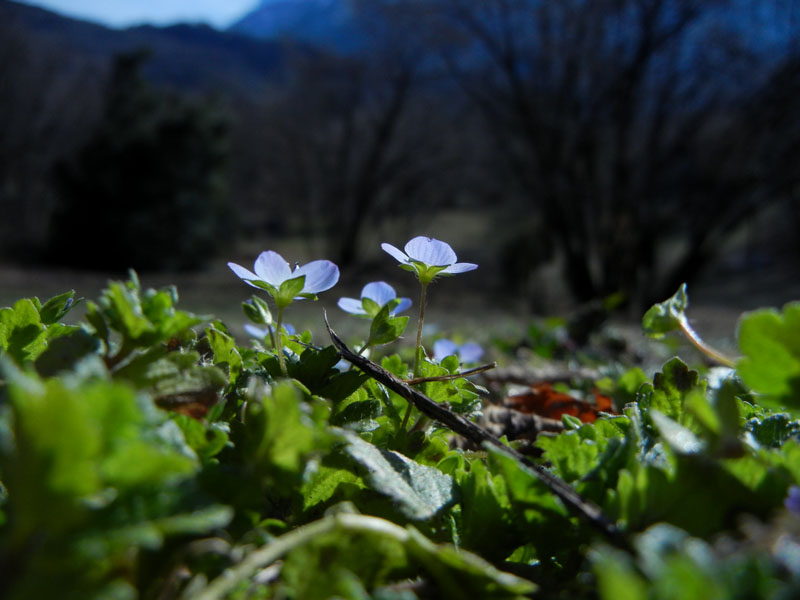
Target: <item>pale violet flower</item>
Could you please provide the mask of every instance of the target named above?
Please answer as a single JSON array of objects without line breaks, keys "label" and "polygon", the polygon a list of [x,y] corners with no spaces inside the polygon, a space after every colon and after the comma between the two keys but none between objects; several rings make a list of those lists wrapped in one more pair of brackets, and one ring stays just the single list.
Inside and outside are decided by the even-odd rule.
[{"label": "pale violet flower", "polygon": [[478,362],[483,355],[484,351],[482,347],[478,344],[473,342],[468,342],[462,345],[457,344],[451,340],[447,339],[439,339],[433,343],[434,360],[439,363],[445,358],[452,355],[457,355],[461,363],[471,363]]},{"label": "pale violet flower", "polygon": [[416,272],[421,283],[426,284],[433,280],[438,275],[452,275],[469,271],[476,269],[479,265],[471,263],[458,263],[456,255],[449,244],[433,238],[423,236],[419,236],[410,240],[405,246],[403,251],[388,243],[382,243],[381,248],[401,263],[401,268]]},{"label": "pale violet flower", "polygon": [[[330,289],[339,281],[339,268],[329,260],[316,260],[301,266],[296,264],[293,268],[280,254],[270,250],[261,252],[254,263],[254,273],[233,262],[227,263],[230,269],[247,284],[265,291],[273,297],[277,310],[277,316],[275,322],[275,330],[281,333],[283,321],[283,311],[296,299],[316,299],[316,293]],[[282,375],[289,377],[282,346],[281,335],[275,335],[273,340]],[[266,308],[262,312],[256,307],[256,314],[245,309],[249,316],[255,316],[256,320],[266,321],[271,319]]]},{"label": "pale violet flower", "polygon": [[788,491],[787,497],[784,502],[784,506],[790,511],[796,515],[800,516],[800,487],[796,486],[791,486]]},{"label": "pale violet flower", "polygon": [[[270,333],[270,329],[266,327],[259,327],[249,323],[244,324],[244,330],[251,336],[258,339],[265,339]],[[290,323],[283,323],[282,326],[287,335],[293,335],[297,332],[295,329]]]},{"label": "pale violet flower", "polygon": [[269,328],[264,327],[260,327],[247,323],[244,327],[245,332],[252,337],[259,339],[265,339],[269,334]]},{"label": "pale violet flower", "polygon": [[[279,254],[271,250],[262,252],[256,259],[253,272],[235,263],[227,263],[230,269],[239,277],[251,286],[268,291],[279,304],[286,305],[293,300],[311,297],[318,293],[329,289],[337,283],[339,278],[339,268],[329,260],[316,260],[301,266],[292,266]],[[289,295],[281,290],[282,284],[305,275],[302,287]]]},{"label": "pale violet flower", "polygon": [[[337,305],[343,310],[354,315],[359,316],[374,318],[379,310],[388,303],[396,300],[400,301],[390,310],[390,317],[409,308],[413,302],[408,298],[397,298],[397,295],[393,287],[387,283],[382,281],[367,283],[361,291],[361,298],[359,299],[344,297],[340,298]],[[374,304],[364,301],[366,298]]]}]

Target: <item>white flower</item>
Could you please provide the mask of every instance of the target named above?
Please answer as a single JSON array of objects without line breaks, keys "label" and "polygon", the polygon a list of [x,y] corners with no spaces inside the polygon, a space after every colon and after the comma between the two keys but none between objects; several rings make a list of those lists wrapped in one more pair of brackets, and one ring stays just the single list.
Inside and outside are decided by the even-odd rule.
[{"label": "white flower", "polygon": [[[251,336],[258,339],[264,339],[269,335],[270,331],[268,327],[260,327],[246,322],[244,325],[244,330]],[[294,327],[288,323],[283,323],[282,326],[287,335],[294,335],[296,332]]]},{"label": "white flower", "polygon": [[365,303],[364,298],[372,301],[376,306],[379,309],[394,300],[399,300],[390,312],[390,316],[403,311],[410,307],[412,303],[409,298],[398,298],[394,288],[386,282],[380,281],[368,283],[364,286],[362,290],[360,299],[344,297],[340,298],[337,305],[343,310],[349,313],[359,316],[374,317],[377,311],[365,309],[365,304],[369,307],[369,302]]},{"label": "white flower", "polygon": [[423,236],[418,236],[409,241],[404,247],[405,253],[389,243],[382,243],[380,247],[401,263],[401,267],[416,272],[422,283],[429,283],[438,275],[451,275],[466,272],[476,269],[479,265],[471,263],[458,263],[456,254],[448,244],[439,240]]},{"label": "white flower", "polygon": [[434,356],[433,357],[436,362],[440,362],[448,356],[457,355],[461,363],[471,363],[478,362],[483,355],[484,351],[482,347],[478,344],[473,342],[468,342],[460,346],[451,340],[442,338],[434,342],[433,347]]},{"label": "white flower", "polygon": [[245,282],[255,287],[269,291],[276,299],[282,284],[290,280],[305,276],[302,289],[295,294],[294,299],[300,299],[329,289],[337,283],[339,278],[339,268],[329,260],[316,260],[301,266],[291,267],[287,261],[279,254],[271,250],[262,252],[256,259],[253,272],[235,263],[227,263],[230,269]]}]

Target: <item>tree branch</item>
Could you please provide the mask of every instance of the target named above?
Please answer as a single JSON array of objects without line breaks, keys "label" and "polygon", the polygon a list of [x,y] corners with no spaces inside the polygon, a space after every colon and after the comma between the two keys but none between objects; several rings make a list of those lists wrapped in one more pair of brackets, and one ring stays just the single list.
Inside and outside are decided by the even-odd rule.
[{"label": "tree branch", "polygon": [[512,458],[526,470],[533,474],[575,515],[583,519],[602,533],[613,543],[622,548],[629,548],[630,544],[625,536],[602,512],[599,507],[585,499],[568,484],[515,450],[502,443],[498,438],[476,424],[442,406],[378,365],[363,357],[353,353],[331,328],[325,315],[325,323],[332,341],[342,357],[368,375],[405,399],[426,416],[437,421],[480,447],[489,445],[493,446]]}]

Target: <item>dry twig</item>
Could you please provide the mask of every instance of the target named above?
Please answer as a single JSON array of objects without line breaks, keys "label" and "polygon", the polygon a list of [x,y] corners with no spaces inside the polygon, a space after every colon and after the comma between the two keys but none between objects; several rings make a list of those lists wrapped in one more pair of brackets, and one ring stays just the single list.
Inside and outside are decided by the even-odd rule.
[{"label": "dry twig", "polygon": [[456,433],[466,438],[479,447],[490,445],[495,447],[514,459],[527,470],[532,473],[574,514],[582,518],[601,532],[613,543],[624,548],[629,548],[629,544],[625,536],[602,512],[598,506],[585,499],[568,484],[541,466],[531,461],[520,453],[504,444],[496,437],[483,428],[437,403],[380,366],[363,357],[352,352],[331,328],[325,315],[325,324],[333,343],[343,358],[414,405],[424,415],[439,422]]}]

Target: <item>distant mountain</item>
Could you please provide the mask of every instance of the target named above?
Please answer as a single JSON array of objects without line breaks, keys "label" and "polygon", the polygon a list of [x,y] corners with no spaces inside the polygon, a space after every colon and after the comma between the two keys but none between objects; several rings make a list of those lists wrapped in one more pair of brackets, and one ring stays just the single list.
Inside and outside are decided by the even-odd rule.
[{"label": "distant mountain", "polygon": [[119,30],[59,15],[43,9],[7,0],[0,0],[0,22],[24,34],[32,42],[57,48],[60,53],[71,53],[84,60],[106,63],[114,54],[143,47],[149,48],[152,53],[144,73],[153,83],[165,84],[191,91],[223,91],[227,93],[251,95],[259,92],[265,84],[281,76],[285,60],[285,53],[280,43],[226,31],[219,31],[205,25],[175,25],[166,27],[142,26]]},{"label": "distant mountain", "polygon": [[262,0],[259,6],[230,26],[229,31],[246,35],[261,39],[285,39],[295,40],[318,46],[331,47],[344,51],[350,51],[360,48],[363,36],[356,21],[353,8],[348,0]]}]

